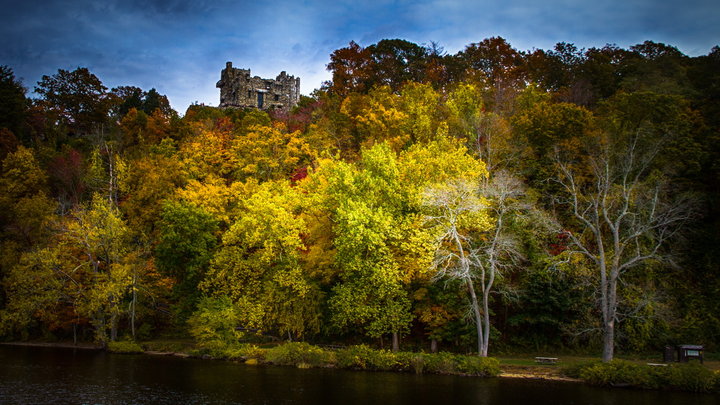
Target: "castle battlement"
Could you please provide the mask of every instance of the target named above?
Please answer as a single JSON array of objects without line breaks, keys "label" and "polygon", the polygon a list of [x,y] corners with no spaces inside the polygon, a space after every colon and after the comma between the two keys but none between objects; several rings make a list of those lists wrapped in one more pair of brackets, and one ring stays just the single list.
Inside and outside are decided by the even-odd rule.
[{"label": "castle battlement", "polygon": [[233,68],[232,62],[227,62],[226,68],[221,71],[221,78],[215,86],[220,89],[220,107],[253,108],[265,110],[278,109],[288,111],[298,103],[300,95],[300,79],[288,74],[283,70],[275,79],[264,79],[257,76],[252,77],[250,69]]}]

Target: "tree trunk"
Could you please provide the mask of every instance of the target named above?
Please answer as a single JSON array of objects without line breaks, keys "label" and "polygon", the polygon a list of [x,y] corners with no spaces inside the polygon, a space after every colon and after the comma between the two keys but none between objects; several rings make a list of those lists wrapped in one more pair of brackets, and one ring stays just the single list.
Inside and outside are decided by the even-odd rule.
[{"label": "tree trunk", "polygon": [[487,357],[488,353],[489,339],[490,326],[489,303],[489,299],[485,291],[483,294],[483,308],[484,312],[483,317],[483,328],[484,326],[483,335],[483,343],[478,354],[482,357]]},{"label": "tree trunk", "polygon": [[93,325],[95,326],[96,330],[96,339],[99,339],[103,347],[106,347],[107,339],[107,332],[105,318],[104,314],[98,310],[98,313],[93,321]]},{"label": "tree trunk", "polygon": [[438,349],[438,342],[435,338],[431,339],[430,349],[431,353],[437,353]]},{"label": "tree trunk", "polygon": [[399,335],[397,332],[393,332],[392,335],[392,351],[395,352],[399,352]]},{"label": "tree trunk", "polygon": [[137,286],[136,288],[137,276],[134,270],[133,277],[132,294],[131,309],[132,307],[131,314],[131,334],[134,341],[135,338],[135,319],[136,315],[137,293]]},{"label": "tree trunk", "polygon": [[482,357],[487,357],[488,353],[490,326],[489,296],[492,285],[494,278],[494,270],[491,270],[491,276],[487,286],[483,288],[483,328],[484,326],[483,335],[483,342],[482,346],[479,351],[479,355]]},{"label": "tree trunk", "polygon": [[113,342],[117,340],[118,328],[117,323],[118,325],[117,315],[113,315],[110,320],[111,325],[111,330],[110,341]]},{"label": "tree trunk", "polygon": [[614,356],[614,333],[615,323],[612,319],[604,325],[603,334],[603,346],[602,361],[607,362],[612,361]]},{"label": "tree trunk", "polygon": [[483,328],[483,321],[482,317],[477,300],[477,298],[472,280],[468,277],[466,280],[471,298],[471,303],[473,314],[475,319],[476,327],[476,331],[478,343],[478,355],[481,355],[482,349],[484,345]]},{"label": "tree trunk", "polygon": [[612,361],[614,356],[614,343],[615,321],[617,309],[617,280],[618,270],[612,269],[607,285],[607,291],[606,308],[603,308],[604,321],[603,328],[603,352],[602,361],[607,362]]}]

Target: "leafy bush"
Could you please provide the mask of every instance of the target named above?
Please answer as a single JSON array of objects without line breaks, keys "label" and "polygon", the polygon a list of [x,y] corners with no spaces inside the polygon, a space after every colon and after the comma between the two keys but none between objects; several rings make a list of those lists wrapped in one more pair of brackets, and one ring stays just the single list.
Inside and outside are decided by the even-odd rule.
[{"label": "leafy bush", "polygon": [[440,352],[438,353],[425,355],[425,366],[429,373],[446,374],[451,374],[457,372],[457,356],[451,353],[445,352]]},{"label": "leafy bush", "polygon": [[394,353],[384,350],[374,350],[365,345],[358,345],[342,349],[336,352],[336,361],[338,367],[345,368],[367,370],[390,370],[397,369],[399,364]]},{"label": "leafy bush", "polygon": [[154,328],[152,324],[146,322],[141,325],[140,326],[137,330],[136,334],[136,338],[141,341],[144,341],[150,339],[153,333]]},{"label": "leafy bush", "polygon": [[266,356],[267,350],[254,345],[243,345],[240,349],[240,357],[246,360],[252,359],[260,361],[264,361]]},{"label": "leafy bush", "polygon": [[188,321],[190,328],[190,332],[197,341],[201,347],[208,349],[215,354],[220,354],[227,348],[236,345],[241,334],[235,329],[240,322],[236,309],[229,297],[223,296],[224,297],[213,298],[205,297],[200,300],[197,311],[192,315]]},{"label": "leafy bush", "polygon": [[186,353],[191,351],[194,346],[193,342],[187,341],[166,341],[157,340],[151,341],[143,342],[142,346],[149,351],[167,352]]},{"label": "leafy bush", "polygon": [[500,374],[500,364],[498,360],[494,358],[471,356],[459,356],[457,366],[458,370],[466,374],[488,377],[489,376],[496,376]]},{"label": "leafy bush", "polygon": [[574,378],[578,379],[581,378],[581,372],[585,369],[594,365],[600,363],[600,361],[593,361],[589,362],[582,362],[562,367],[561,370],[561,374],[567,377]]},{"label": "leafy bush", "polygon": [[266,359],[273,363],[283,365],[292,365],[300,367],[308,367],[306,366],[317,367],[329,363],[331,359],[331,353],[327,352],[320,348],[303,342],[292,342],[280,345],[268,350],[266,354]]},{"label": "leafy bush", "polygon": [[397,364],[396,365],[396,370],[401,371],[412,371],[418,374],[422,374],[425,368],[425,354],[421,353],[407,352],[400,352],[395,354]]},{"label": "leafy bush", "polygon": [[108,342],[107,346],[107,350],[113,353],[131,354],[136,353],[143,353],[143,349],[140,345],[133,341],[117,341],[115,342]]},{"label": "leafy bush", "polygon": [[720,375],[697,363],[671,364],[665,367],[641,365],[619,360],[614,360],[607,363],[594,363],[580,368],[579,377],[588,382],[597,385],[626,385],[649,389],[660,389],[667,388],[695,392],[711,392],[720,390]]},{"label": "leafy bush", "polygon": [[253,345],[236,343],[222,346],[203,347],[201,350],[195,353],[196,355],[205,354],[209,355],[214,358],[220,359],[237,360],[242,360],[246,361],[252,359],[261,362],[265,360],[266,350]]},{"label": "leafy bush", "polygon": [[615,360],[605,363],[597,363],[585,368],[580,371],[580,378],[593,384],[606,386],[611,385],[627,385],[650,388],[659,388],[660,381],[658,381],[656,373],[654,373],[650,366],[644,366],[621,360]]},{"label": "leafy bush", "polygon": [[687,363],[683,364],[674,364],[664,369],[662,374],[665,379],[665,383],[672,388],[695,392],[716,392],[720,391],[720,373],[711,371],[702,365],[695,363]]}]

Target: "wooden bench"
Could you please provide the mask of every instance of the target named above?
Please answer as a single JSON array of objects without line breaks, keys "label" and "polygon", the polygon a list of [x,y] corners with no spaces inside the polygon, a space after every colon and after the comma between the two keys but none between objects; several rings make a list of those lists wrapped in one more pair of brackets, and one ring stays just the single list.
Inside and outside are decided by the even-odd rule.
[{"label": "wooden bench", "polygon": [[559,359],[554,357],[535,357],[535,358],[536,363],[543,364],[555,364],[557,363]]}]

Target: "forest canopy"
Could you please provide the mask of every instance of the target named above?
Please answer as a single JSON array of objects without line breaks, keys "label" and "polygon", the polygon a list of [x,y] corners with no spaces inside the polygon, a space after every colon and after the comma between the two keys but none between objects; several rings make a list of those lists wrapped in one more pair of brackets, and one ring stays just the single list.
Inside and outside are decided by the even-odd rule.
[{"label": "forest canopy", "polygon": [[689,341],[717,351],[720,343],[720,160],[720,47],[692,58],[672,46],[648,41],[625,49],[612,45],[584,50],[563,42],[548,50],[519,51],[501,37],[492,37],[448,55],[439,44],[421,45],[389,38],[365,47],[354,42],[332,53],[327,68],[333,77],[288,113],[191,105],[181,117],[158,91],[125,86],[109,89],[86,67],[42,76],[31,97],[8,65],[0,67],[0,335],[6,339],[77,339],[101,342],[188,334],[202,342],[228,342],[249,334],[317,342],[378,342],[487,354],[497,348],[535,349],[552,346],[602,352],[606,361],[618,350],[640,352]]}]

